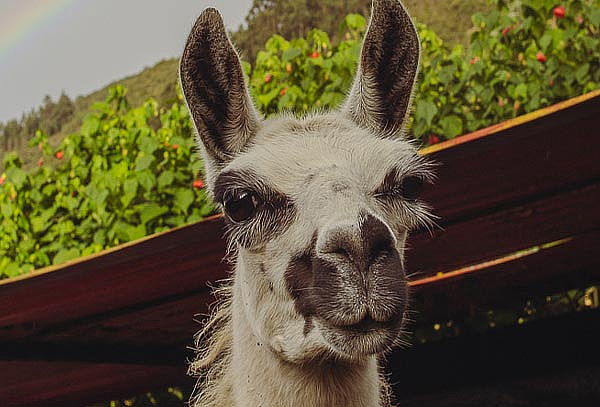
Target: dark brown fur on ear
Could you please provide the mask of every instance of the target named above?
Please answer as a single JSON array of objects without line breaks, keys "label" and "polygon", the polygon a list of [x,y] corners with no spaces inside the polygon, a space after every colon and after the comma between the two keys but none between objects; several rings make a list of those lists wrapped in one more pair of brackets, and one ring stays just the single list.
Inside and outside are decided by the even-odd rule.
[{"label": "dark brown fur on ear", "polygon": [[207,153],[217,164],[229,161],[232,156],[240,152],[247,144],[255,132],[259,118],[249,96],[239,58],[228,37],[221,16],[215,8],[207,8],[199,17],[188,37],[180,64],[180,78],[184,95],[197,130]]},{"label": "dark brown fur on ear", "polygon": [[409,15],[399,0],[374,0],[371,19],[362,49],[359,69],[352,90],[344,108],[351,118],[360,125],[388,135],[394,135],[401,131],[408,113],[419,64],[420,45],[418,35]]}]

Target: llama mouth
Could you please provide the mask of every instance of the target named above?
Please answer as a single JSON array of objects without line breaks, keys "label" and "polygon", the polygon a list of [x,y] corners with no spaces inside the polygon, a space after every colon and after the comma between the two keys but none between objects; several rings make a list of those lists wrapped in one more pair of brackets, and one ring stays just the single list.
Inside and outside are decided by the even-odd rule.
[{"label": "llama mouth", "polygon": [[346,332],[350,334],[370,334],[388,330],[393,329],[393,327],[397,325],[399,321],[396,319],[391,320],[382,322],[374,320],[371,316],[367,316],[356,324],[344,326],[340,326],[336,327],[342,331]]},{"label": "llama mouth", "polygon": [[356,324],[345,326],[334,326],[326,323],[322,323],[322,332],[324,337],[331,346],[338,352],[343,355],[352,359],[357,357],[383,353],[387,351],[392,347],[402,331],[402,317],[383,322],[374,321],[371,317],[367,317]]}]

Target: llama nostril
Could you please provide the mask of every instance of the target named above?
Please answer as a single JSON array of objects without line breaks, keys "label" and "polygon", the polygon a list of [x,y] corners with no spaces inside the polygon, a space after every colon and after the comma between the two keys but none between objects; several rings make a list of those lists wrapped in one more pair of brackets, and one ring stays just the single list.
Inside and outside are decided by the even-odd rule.
[{"label": "llama nostril", "polygon": [[390,255],[396,249],[393,247],[393,243],[390,238],[387,240],[382,240],[374,243],[371,247],[369,258],[369,264],[373,264],[381,260],[386,256]]},{"label": "llama nostril", "polygon": [[385,262],[386,257],[393,256],[396,251],[394,238],[391,233],[389,228],[380,220],[369,213],[360,215],[359,227],[346,225],[337,226],[325,232],[324,238],[319,246],[319,252],[327,257],[334,263],[338,263],[340,266],[349,262],[361,273],[368,273],[372,265],[383,262]]},{"label": "llama nostril", "polygon": [[342,247],[337,247],[339,248],[334,249],[332,253],[351,260],[352,257],[346,249]]}]

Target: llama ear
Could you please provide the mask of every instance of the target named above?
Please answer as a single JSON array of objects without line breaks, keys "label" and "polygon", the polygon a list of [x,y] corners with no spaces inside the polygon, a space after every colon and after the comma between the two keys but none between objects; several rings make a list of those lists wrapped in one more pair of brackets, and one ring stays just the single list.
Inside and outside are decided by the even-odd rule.
[{"label": "llama ear", "polygon": [[252,102],[246,85],[240,60],[227,35],[223,21],[218,11],[213,8],[207,8],[198,18],[188,37],[180,63],[180,77],[183,93],[208,160],[207,165],[216,165],[220,168],[228,162],[249,143],[256,131],[260,118]]},{"label": "llama ear", "polygon": [[369,25],[362,48],[359,66],[351,91],[342,109],[345,114],[358,125],[388,136],[393,136],[402,131],[408,115],[419,65],[420,43],[416,29],[404,7],[398,0],[373,0],[372,13]]}]

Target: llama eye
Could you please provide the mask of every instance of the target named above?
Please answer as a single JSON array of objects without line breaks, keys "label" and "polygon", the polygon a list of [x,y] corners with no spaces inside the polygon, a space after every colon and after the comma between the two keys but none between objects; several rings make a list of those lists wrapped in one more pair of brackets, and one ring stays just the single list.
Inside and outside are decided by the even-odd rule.
[{"label": "llama eye", "polygon": [[416,200],[419,196],[421,192],[424,183],[422,178],[415,176],[407,176],[401,181],[399,194],[400,193],[401,197],[407,200]]},{"label": "llama eye", "polygon": [[253,191],[239,190],[235,190],[225,196],[224,205],[225,213],[229,218],[235,222],[241,222],[249,219],[254,216],[260,204],[262,203],[258,196]]}]

